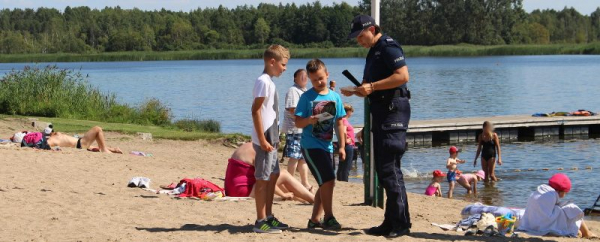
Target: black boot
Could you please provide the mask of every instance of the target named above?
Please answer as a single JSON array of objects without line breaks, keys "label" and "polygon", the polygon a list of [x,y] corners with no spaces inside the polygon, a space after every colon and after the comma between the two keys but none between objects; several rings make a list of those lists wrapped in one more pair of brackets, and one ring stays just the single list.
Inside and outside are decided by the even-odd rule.
[{"label": "black boot", "polygon": [[406,236],[410,235],[410,228],[397,228],[399,229],[394,229],[388,234],[387,238],[396,238],[404,236]]},{"label": "black boot", "polygon": [[389,235],[392,230],[392,226],[389,225],[385,222],[380,225],[376,227],[373,227],[367,230],[366,233],[366,234],[376,236],[382,236]]}]

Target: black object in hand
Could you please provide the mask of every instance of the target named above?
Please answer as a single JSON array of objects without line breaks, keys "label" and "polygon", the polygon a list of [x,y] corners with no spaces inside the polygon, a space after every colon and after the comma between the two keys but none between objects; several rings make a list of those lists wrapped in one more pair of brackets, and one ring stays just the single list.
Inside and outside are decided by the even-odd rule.
[{"label": "black object in hand", "polygon": [[341,73],[347,78],[354,84],[358,87],[362,86],[361,85],[361,83],[347,70],[345,70]]}]

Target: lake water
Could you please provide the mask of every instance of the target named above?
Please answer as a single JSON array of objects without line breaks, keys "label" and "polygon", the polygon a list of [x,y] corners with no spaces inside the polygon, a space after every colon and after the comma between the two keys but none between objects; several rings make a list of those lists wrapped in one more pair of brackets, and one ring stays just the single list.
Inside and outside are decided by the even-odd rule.
[{"label": "lake water", "polygon": [[[600,103],[600,56],[511,56],[505,57],[434,58],[407,58],[411,79],[409,84],[413,98],[411,102],[413,119],[432,119],[458,117],[504,115],[584,109],[599,111]],[[63,68],[76,69],[89,76],[88,81],[102,90],[115,93],[120,101],[132,104],[136,104],[150,98],[157,98],[165,102],[172,108],[175,118],[191,118],[214,119],[220,121],[224,132],[250,133],[252,126],[250,111],[252,99],[251,91],[255,78],[262,73],[262,60],[222,60],[215,61],[102,62],[86,63],[51,63]],[[574,142],[507,144],[503,146],[504,166],[499,167],[498,176],[504,180],[491,187],[480,188],[480,199],[466,198],[496,205],[524,206],[528,195],[538,185],[546,181],[560,167],[573,178],[574,188],[568,197],[583,206],[588,206],[600,194],[600,179],[597,171],[600,167],[599,140],[583,140]],[[447,155],[447,147],[409,149],[402,162],[407,176],[420,177],[407,179],[408,190],[422,194],[429,180],[421,177],[435,169],[443,169]],[[362,76],[364,60],[357,58],[344,59],[324,59],[330,73],[330,79],[336,80],[339,88],[352,84],[340,73],[346,68],[358,78]],[[288,70],[282,77],[274,79],[282,102],[286,91],[292,84],[292,74],[296,69],[305,67],[306,59],[292,59],[288,64]],[[355,106],[355,115],[350,121],[356,124],[362,124],[363,107],[362,100],[355,97],[343,99]],[[16,69],[22,69],[27,63],[0,64],[0,74]],[[472,163],[475,146],[467,146],[461,156]],[[464,189],[458,187],[455,196],[459,198],[464,197]],[[460,168],[465,171],[473,170],[472,166],[464,165]],[[514,172],[515,169],[535,169],[535,171]],[[590,165],[594,170],[585,170]],[[38,66],[49,65],[40,62]],[[570,171],[576,166],[578,171]],[[551,171],[541,171],[548,167]]]}]

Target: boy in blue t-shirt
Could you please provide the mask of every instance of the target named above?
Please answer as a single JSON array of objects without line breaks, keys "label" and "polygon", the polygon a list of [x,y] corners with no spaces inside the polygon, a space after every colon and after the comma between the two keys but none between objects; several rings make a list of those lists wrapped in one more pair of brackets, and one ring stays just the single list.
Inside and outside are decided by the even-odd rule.
[{"label": "boy in blue t-shirt", "polygon": [[[335,180],[335,176],[332,157],[333,149],[332,140],[335,127],[338,136],[338,140],[344,140],[346,136],[342,118],[346,116],[341,97],[336,93],[327,87],[329,74],[323,62],[318,59],[313,59],[307,63],[306,68],[313,87],[301,96],[295,111],[296,118],[295,123],[298,128],[303,128],[301,143],[303,154],[311,172],[317,181],[319,188],[316,192],[312,215],[308,223],[308,229],[319,227],[326,229],[341,229],[341,226],[333,215],[332,208],[333,192]],[[345,160],[345,142],[339,142],[339,154],[340,160]],[[323,222],[320,221],[321,215],[324,212]]]}]

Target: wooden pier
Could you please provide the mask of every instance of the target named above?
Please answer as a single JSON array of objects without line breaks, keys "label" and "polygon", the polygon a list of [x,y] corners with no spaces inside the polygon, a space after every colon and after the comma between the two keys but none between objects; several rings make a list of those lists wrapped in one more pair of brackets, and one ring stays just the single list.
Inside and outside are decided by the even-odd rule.
[{"label": "wooden pier", "polygon": [[[600,116],[567,116],[545,117],[533,117],[530,115],[511,115],[507,116],[483,117],[456,118],[432,120],[411,120],[409,126],[407,137],[408,146],[419,147],[446,144],[453,144],[474,143],[481,131],[482,127],[484,121],[489,121],[493,123],[499,136],[502,141],[541,141],[550,140],[600,138]],[[356,130],[359,131],[363,126],[358,126]]]},{"label": "wooden pier", "polygon": [[493,123],[495,127],[500,139],[504,141],[531,141],[560,139],[583,138],[596,137],[600,136],[600,116],[567,116],[545,117],[533,117],[529,115],[513,115],[509,116],[479,117],[432,120],[411,120],[407,137],[407,142],[412,146],[430,146],[434,144],[455,144],[475,142],[481,130],[484,121],[489,121]]}]

